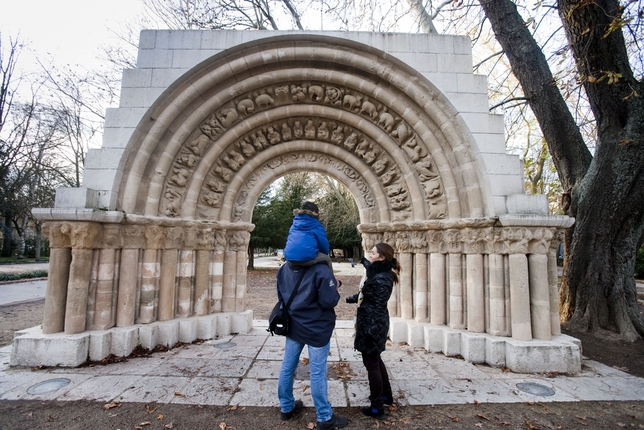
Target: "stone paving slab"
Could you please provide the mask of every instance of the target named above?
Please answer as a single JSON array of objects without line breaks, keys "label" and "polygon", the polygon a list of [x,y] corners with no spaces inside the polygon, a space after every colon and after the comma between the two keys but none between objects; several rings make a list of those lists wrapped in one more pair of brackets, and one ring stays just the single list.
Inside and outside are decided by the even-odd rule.
[{"label": "stone paving slab", "polygon": [[[228,336],[198,344],[183,345],[168,351],[156,353],[146,357],[129,358],[124,362],[75,368],[13,368],[8,366],[12,346],[0,348],[0,399],[77,400],[176,403],[185,404],[263,406],[277,407],[277,382],[283,353],[284,337],[270,336],[265,330],[267,321],[257,320],[250,334]],[[552,402],[640,400],[644,399],[644,380],[594,361],[584,360],[583,370],[577,375],[533,375],[512,373],[485,365],[477,365],[437,353],[428,353],[421,348],[413,348],[405,344],[389,345],[382,357],[389,369],[393,390],[400,405],[458,404],[480,402]],[[335,407],[368,405],[368,383],[360,355],[352,350],[352,321],[339,321],[334,335],[329,363],[328,387],[330,400]],[[296,373],[295,394],[308,406],[313,406],[307,365],[302,359]],[[64,386],[47,391],[48,383],[66,380]]]}]

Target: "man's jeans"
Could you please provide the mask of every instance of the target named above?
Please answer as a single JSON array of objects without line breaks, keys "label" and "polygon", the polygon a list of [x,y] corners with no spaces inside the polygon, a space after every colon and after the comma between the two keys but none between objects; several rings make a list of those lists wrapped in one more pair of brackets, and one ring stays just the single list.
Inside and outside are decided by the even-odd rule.
[{"label": "man's jeans", "polygon": [[[327,394],[327,360],[330,348],[330,342],[322,347],[318,347],[308,346],[310,378],[311,393],[316,410],[318,422],[322,422],[327,421],[332,418],[332,409]],[[295,406],[295,399],[293,395],[294,376],[304,344],[295,341],[286,336],[285,351],[278,382],[278,396],[282,412],[290,412]]]}]

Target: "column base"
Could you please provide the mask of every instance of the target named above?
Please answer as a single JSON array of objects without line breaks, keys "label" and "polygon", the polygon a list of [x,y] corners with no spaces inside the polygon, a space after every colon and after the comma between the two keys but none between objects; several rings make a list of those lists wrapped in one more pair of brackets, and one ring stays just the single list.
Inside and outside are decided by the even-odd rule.
[{"label": "column base", "polygon": [[[549,373],[553,372],[575,374],[581,372],[582,353],[580,340],[563,334],[555,336],[550,340],[543,340],[535,339],[527,341],[522,341],[507,337],[495,336],[483,333],[473,333],[463,330],[458,330],[440,325],[425,324],[398,318],[392,318],[390,326],[390,336],[393,342],[405,342],[414,347],[422,347],[429,352],[435,353],[440,352],[447,356],[461,356],[464,360],[474,363],[484,363],[494,367],[505,367],[516,373]],[[424,332],[424,336],[419,335],[420,330]]]},{"label": "column base", "polygon": [[253,327],[253,310],[247,310],[242,312],[218,313],[203,316],[122,327],[115,327],[108,330],[87,331],[82,333],[69,335],[63,333],[43,334],[41,325],[16,332],[13,339],[10,366],[44,366],[77,367],[89,361],[100,361],[112,354],[116,356],[128,356],[138,346],[151,349],[160,344],[170,348],[174,347],[178,342],[189,343],[199,339],[206,340],[235,333],[249,333]]}]

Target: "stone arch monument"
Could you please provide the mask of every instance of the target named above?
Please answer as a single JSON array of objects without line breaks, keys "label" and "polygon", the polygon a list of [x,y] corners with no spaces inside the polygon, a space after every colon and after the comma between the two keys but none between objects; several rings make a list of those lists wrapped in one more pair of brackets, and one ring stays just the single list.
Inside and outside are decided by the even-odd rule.
[{"label": "stone arch monument", "polygon": [[124,71],[120,106],[107,112],[103,147],[88,153],[83,188],[58,190],[54,208],[35,210],[47,226],[52,248],[43,326],[22,332],[14,341],[12,364],[76,365],[111,354],[127,355],[138,345],[150,348],[252,329],[252,312],[245,305],[247,251],[253,207],[265,187],[288,172],[319,171],[347,185],[358,203],[364,249],[384,240],[395,246],[404,271],[389,303],[393,340],[518,371],[580,371],[580,343],[560,333],[558,312],[556,254],[562,231],[573,222],[566,216],[548,216],[545,196],[525,196],[519,158],[505,154],[502,117],[489,114],[485,77],[473,75],[469,38],[405,34],[205,31],[143,31],[141,38],[137,69]]}]

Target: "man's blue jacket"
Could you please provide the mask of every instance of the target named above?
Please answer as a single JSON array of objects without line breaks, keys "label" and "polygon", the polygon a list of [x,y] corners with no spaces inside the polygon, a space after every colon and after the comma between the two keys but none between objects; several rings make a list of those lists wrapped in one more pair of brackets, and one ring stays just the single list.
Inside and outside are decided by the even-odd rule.
[{"label": "man's blue jacket", "polygon": [[325,346],[330,340],[335,326],[336,316],[334,309],[340,298],[337,288],[336,280],[331,269],[325,263],[321,263],[306,267],[286,263],[281,266],[277,275],[277,289],[284,303],[288,302],[302,270],[307,270],[288,311],[291,317],[291,327],[287,336],[298,342],[316,347]]}]

